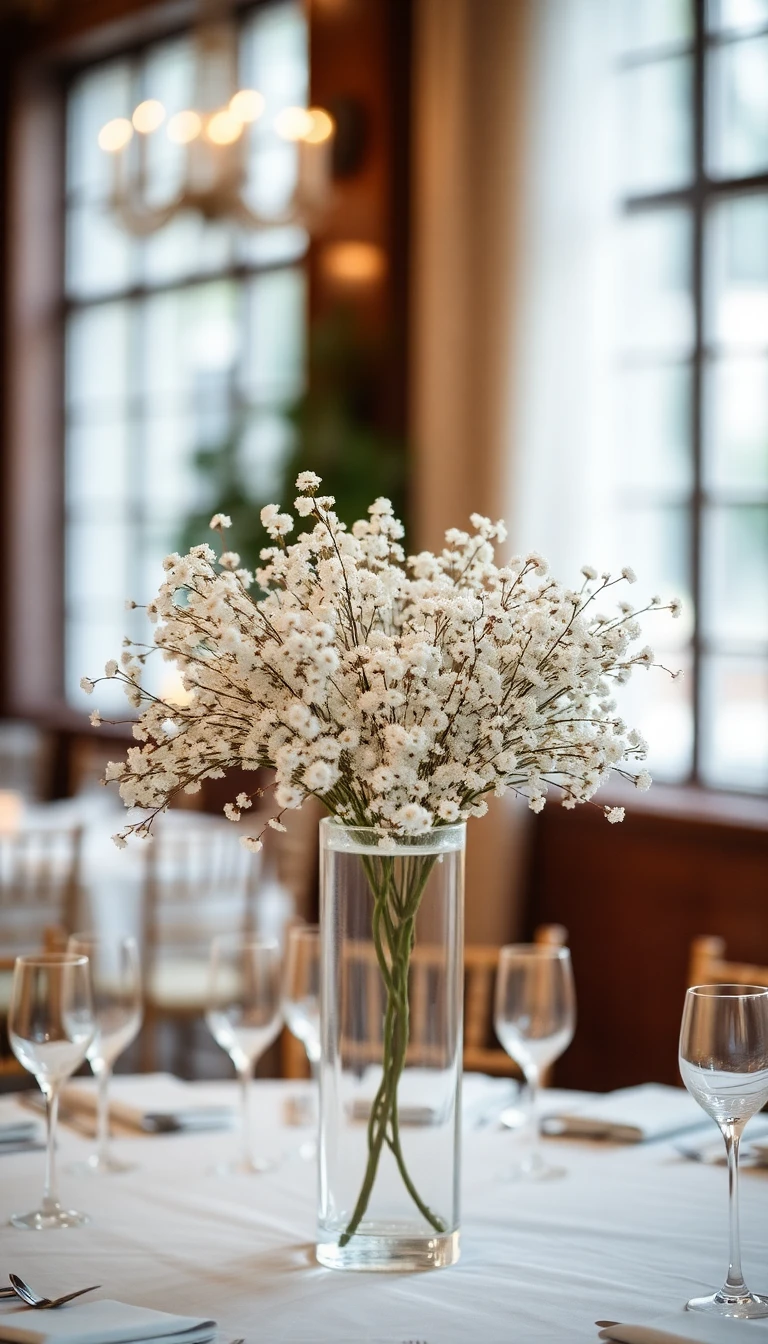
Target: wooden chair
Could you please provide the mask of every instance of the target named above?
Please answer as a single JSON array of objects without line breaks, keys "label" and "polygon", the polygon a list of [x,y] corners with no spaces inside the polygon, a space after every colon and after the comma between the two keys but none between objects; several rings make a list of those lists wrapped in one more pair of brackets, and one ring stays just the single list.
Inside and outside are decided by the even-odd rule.
[{"label": "wooden chair", "polygon": [[163,1020],[175,1023],[180,1033],[205,1011],[208,993],[208,971],[211,941],[216,935],[249,933],[253,925],[252,902],[255,866],[251,854],[240,845],[238,832],[228,824],[194,822],[187,816],[159,827],[146,853],[143,899],[144,1028],[142,1038],[142,1067],[151,1072],[156,1066],[158,1028]]},{"label": "wooden chair", "polygon": [[688,986],[703,984],[748,984],[768,987],[768,967],[727,961],[725,957],[725,939],[715,936],[701,936],[694,939],[691,945],[688,976]]},{"label": "wooden chair", "polygon": [[46,928],[55,927],[69,934],[76,928],[82,834],[81,827],[59,828],[35,827],[0,837],[0,950],[5,956],[32,950],[43,943]]},{"label": "wooden chair", "polygon": [[[520,1070],[501,1047],[494,1043],[493,1020],[495,982],[499,952],[497,946],[467,945],[464,950],[464,1017],[463,1062],[465,1069],[503,1076],[520,1077]],[[344,1045],[345,1058],[362,1069],[380,1059],[382,1026],[384,1011],[384,991],[373,944],[365,941],[349,941],[344,950],[345,997],[354,1002],[356,1020],[364,1022],[364,1033],[354,1038],[347,1034]],[[441,999],[435,982],[441,974],[441,954],[439,950],[417,944],[412,955],[410,978],[410,1035],[407,1063],[426,1067],[447,1064],[443,1056],[441,1024],[432,1017],[432,1005]],[[303,1047],[294,1050],[286,1041],[282,1058],[284,1077],[306,1076]],[[563,947],[567,942],[567,932],[561,925],[544,925],[536,930],[535,941],[542,945]]]}]

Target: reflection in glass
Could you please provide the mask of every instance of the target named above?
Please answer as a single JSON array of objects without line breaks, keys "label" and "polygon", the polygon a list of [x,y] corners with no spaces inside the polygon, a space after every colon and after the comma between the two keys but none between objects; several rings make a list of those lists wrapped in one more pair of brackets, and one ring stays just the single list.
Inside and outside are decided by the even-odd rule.
[{"label": "reflection in glass", "polygon": [[694,314],[691,287],[691,215],[686,209],[666,208],[650,214],[634,215],[623,221],[621,268],[623,287],[619,314],[621,343],[626,351],[648,350],[653,353],[688,354],[692,348],[694,335]]},{"label": "reflection in glass", "polygon": [[624,126],[621,158],[624,189],[630,194],[666,190],[691,182],[693,174],[692,60],[687,56],[633,67],[621,72]]},{"label": "reflection in glass", "polygon": [[756,640],[768,640],[768,505],[744,505],[740,506],[711,506],[705,509],[702,556],[703,566],[703,621],[706,632],[720,641],[725,639],[748,645]]},{"label": "reflection in glass", "polygon": [[757,790],[768,788],[768,660],[720,656],[704,658],[702,670],[702,693],[703,699],[701,736],[702,776],[705,783],[713,787],[732,787]]},{"label": "reflection in glass", "polygon": [[619,405],[617,440],[622,452],[622,484],[631,489],[678,492],[689,488],[692,480],[691,417],[692,406],[691,372],[689,364],[627,366],[621,372],[619,383]]},{"label": "reflection in glass", "polygon": [[705,458],[705,477],[708,487],[727,491],[768,490],[768,361],[762,358],[722,359],[711,363],[705,369],[706,414],[703,420],[707,431]]},{"label": "reflection in glass", "polygon": [[744,348],[768,345],[768,194],[746,193],[712,206],[707,234],[709,291],[707,295],[707,336],[711,342]]},{"label": "reflection in glass", "polygon": [[708,168],[716,176],[742,176],[763,172],[768,166],[768,35],[751,40],[728,43],[711,51],[709,58],[709,72],[711,95],[708,105]]}]

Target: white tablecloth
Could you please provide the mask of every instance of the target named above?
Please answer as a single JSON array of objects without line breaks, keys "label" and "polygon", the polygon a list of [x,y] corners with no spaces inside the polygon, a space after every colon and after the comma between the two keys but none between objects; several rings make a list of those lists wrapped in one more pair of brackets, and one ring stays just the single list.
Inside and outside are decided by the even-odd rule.
[{"label": "white tablecloth", "polygon": [[[58,1292],[100,1281],[104,1297],[219,1319],[222,1342],[244,1335],[248,1344],[399,1344],[579,1344],[597,1340],[596,1319],[641,1320],[681,1307],[688,1297],[720,1285],[727,1261],[727,1184],[725,1170],[683,1160],[669,1143],[620,1147],[583,1141],[547,1139],[546,1152],[569,1170],[565,1179],[530,1186],[502,1180],[520,1144],[520,1135],[487,1127],[464,1135],[462,1257],[457,1267],[418,1275],[341,1273],[320,1268],[313,1257],[316,1168],[297,1154],[304,1131],[282,1125],[283,1102],[302,1086],[294,1083],[259,1083],[254,1107],[260,1150],[285,1157],[275,1173],[251,1178],[216,1177],[210,1169],[237,1143],[235,1132],[131,1138],[116,1141],[116,1150],[140,1164],[131,1174],[103,1179],[68,1176],[65,1165],[89,1150],[90,1142],[63,1128],[60,1145],[62,1197],[92,1215],[92,1223],[81,1230],[41,1234],[18,1231],[6,1225],[8,1214],[34,1206],[42,1189],[42,1153],[0,1157],[0,1275],[15,1270],[45,1292]],[[746,1278],[756,1290],[768,1291],[768,1171],[747,1171],[742,1178],[742,1229]],[[235,1102],[234,1084],[200,1084],[199,1102]],[[546,1105],[561,1104],[563,1095],[552,1093]]]}]

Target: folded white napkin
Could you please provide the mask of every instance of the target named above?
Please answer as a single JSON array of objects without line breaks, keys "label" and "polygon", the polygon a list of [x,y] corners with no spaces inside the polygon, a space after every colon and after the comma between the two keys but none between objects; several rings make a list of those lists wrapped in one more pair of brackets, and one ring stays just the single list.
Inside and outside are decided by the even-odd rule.
[{"label": "folded white napkin", "polygon": [[206,1344],[213,1339],[217,1328],[215,1321],[175,1315],[110,1300],[101,1300],[81,1304],[77,1303],[51,1311],[40,1311],[27,1308],[19,1304],[0,1303],[0,1340],[9,1344],[132,1344],[166,1344]]},{"label": "folded white napkin", "polygon": [[[169,1074],[159,1074],[113,1077],[110,1093],[110,1116],[113,1121],[128,1128],[150,1133],[183,1130],[212,1129],[226,1127],[232,1123],[235,1114],[231,1107],[219,1105],[202,1106],[195,1101],[195,1088]],[[95,1081],[79,1080],[68,1085],[62,1092],[62,1109],[94,1114],[98,1103]]]},{"label": "folded white napkin", "polygon": [[598,1337],[603,1340],[615,1341],[619,1344],[735,1344],[764,1344],[768,1339],[768,1321],[745,1321],[732,1318],[712,1316],[699,1312],[686,1312],[682,1308],[679,1312],[659,1318],[647,1325],[617,1324],[601,1330]]},{"label": "folded white napkin", "polygon": [[20,1120],[0,1124],[0,1146],[7,1144],[16,1144],[26,1141],[32,1141],[39,1137],[41,1127],[33,1120]]},{"label": "folded white napkin", "polygon": [[[410,1067],[405,1069],[398,1086],[398,1110],[400,1123],[414,1125],[438,1123],[449,1107],[453,1094],[454,1074],[449,1070]],[[462,1119],[465,1127],[473,1127],[481,1123],[487,1113],[497,1107],[499,1114],[514,1098],[515,1081],[505,1078],[492,1078],[485,1075],[468,1073],[463,1076],[462,1089]],[[367,1121],[382,1074],[381,1067],[372,1066],[367,1069],[357,1088],[347,1102],[348,1113],[354,1120]]]},{"label": "folded white napkin", "polygon": [[656,1084],[644,1084],[634,1087],[619,1089],[589,1103],[543,1115],[540,1124],[542,1133],[606,1139],[623,1142],[638,1142],[656,1139],[705,1124],[706,1119],[700,1107],[684,1089]]}]

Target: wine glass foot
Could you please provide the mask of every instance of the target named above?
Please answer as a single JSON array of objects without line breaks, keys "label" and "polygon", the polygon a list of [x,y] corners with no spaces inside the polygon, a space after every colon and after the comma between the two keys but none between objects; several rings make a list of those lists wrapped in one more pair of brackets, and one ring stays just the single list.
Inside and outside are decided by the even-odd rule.
[{"label": "wine glass foot", "polygon": [[503,1110],[499,1117],[499,1123],[502,1127],[514,1130],[522,1128],[527,1123],[528,1117],[527,1111],[522,1107],[515,1105],[511,1105]]},{"label": "wine glass foot", "polygon": [[302,1160],[309,1161],[313,1161],[317,1158],[318,1152],[318,1147],[316,1139],[308,1139],[299,1146],[298,1152]]},{"label": "wine glass foot", "polygon": [[91,1221],[88,1215],[72,1210],[64,1209],[60,1204],[52,1202],[40,1209],[24,1214],[13,1214],[9,1220],[12,1225],[20,1229],[40,1231],[79,1227],[87,1224]]},{"label": "wine glass foot", "polygon": [[567,1168],[549,1164],[538,1152],[529,1155],[506,1171],[503,1179],[509,1181],[529,1183],[550,1181],[560,1179],[567,1175]]},{"label": "wine glass foot", "polygon": [[69,1173],[77,1175],[96,1175],[100,1176],[118,1174],[135,1171],[137,1168],[135,1163],[125,1162],[110,1154],[105,1158],[95,1152],[83,1161],[70,1164],[67,1169]]},{"label": "wine glass foot", "polygon": [[745,1291],[739,1294],[729,1294],[723,1288],[714,1293],[689,1300],[686,1305],[687,1310],[700,1311],[715,1315],[747,1319],[758,1319],[768,1317],[768,1296],[760,1295]]},{"label": "wine glass foot", "polygon": [[276,1159],[259,1156],[254,1156],[247,1159],[242,1158],[216,1164],[212,1170],[212,1174],[223,1177],[243,1175],[251,1176],[265,1174],[276,1170],[279,1164]]}]

